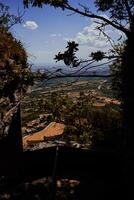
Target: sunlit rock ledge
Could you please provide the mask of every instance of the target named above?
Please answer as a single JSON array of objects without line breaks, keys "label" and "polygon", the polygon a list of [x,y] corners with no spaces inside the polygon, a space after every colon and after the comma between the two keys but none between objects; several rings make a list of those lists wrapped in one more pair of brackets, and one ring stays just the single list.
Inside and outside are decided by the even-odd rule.
[{"label": "sunlit rock ledge", "polygon": [[65,126],[64,124],[55,122],[51,122],[48,126],[41,131],[23,137],[23,147],[24,151],[28,151],[26,150],[33,151],[39,149],[47,148],[57,146],[64,146],[76,148],[89,149],[91,145],[92,144],[81,144],[77,142],[73,141],[67,142],[62,140],[61,137],[62,136],[64,132]]},{"label": "sunlit rock ledge", "polygon": [[63,134],[65,126],[65,125],[61,123],[51,122],[47,127],[40,131],[23,137],[23,146],[26,146],[31,144],[35,144],[40,142],[49,141],[47,140],[58,136]]}]

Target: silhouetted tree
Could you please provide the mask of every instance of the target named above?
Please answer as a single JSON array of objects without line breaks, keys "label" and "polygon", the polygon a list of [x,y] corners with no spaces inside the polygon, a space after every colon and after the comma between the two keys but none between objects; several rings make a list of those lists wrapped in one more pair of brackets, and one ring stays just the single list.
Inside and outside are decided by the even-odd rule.
[{"label": "silhouetted tree", "polygon": [[0,29],[2,28],[6,28],[4,29],[8,30],[13,26],[16,24],[21,23],[22,21],[22,14],[21,16],[19,12],[18,15],[19,16],[16,16],[12,14],[10,14],[9,7],[10,6],[7,6],[2,3],[0,3]]}]

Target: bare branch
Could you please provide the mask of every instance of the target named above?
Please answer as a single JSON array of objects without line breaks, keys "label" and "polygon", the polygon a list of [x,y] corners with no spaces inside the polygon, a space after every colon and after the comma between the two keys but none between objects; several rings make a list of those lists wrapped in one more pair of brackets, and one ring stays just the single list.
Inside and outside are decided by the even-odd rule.
[{"label": "bare branch", "polygon": [[125,0],[125,2],[126,10],[127,10],[130,21],[134,20],[133,19],[133,16],[131,12],[131,8],[129,7],[128,0]]},{"label": "bare branch", "polygon": [[[84,69],[90,65],[94,62],[95,62],[97,61],[92,61],[92,62],[85,65],[79,69],[74,72],[69,73],[69,75],[72,74],[70,75],[76,74]],[[68,75],[68,74],[63,72],[63,71],[60,72],[64,75]],[[93,67],[89,66],[92,68],[96,66],[91,66]]]},{"label": "bare branch", "polygon": [[69,14],[66,16],[71,16],[76,14],[77,13],[73,12]]},{"label": "bare branch", "polygon": [[89,13],[92,14],[92,13],[87,6],[84,5],[80,3],[78,5],[83,8],[85,13]]},{"label": "bare branch", "polygon": [[117,25],[117,24],[102,16],[101,16],[94,14],[87,13],[82,11],[77,8],[72,7],[70,4],[67,3],[63,6],[68,10],[70,10],[75,12],[83,16],[89,17],[90,18],[102,20],[104,22],[121,31],[126,34],[127,37],[129,34],[129,30],[125,28],[125,27],[121,25]]},{"label": "bare branch", "polygon": [[[74,72],[66,73],[65,73],[61,71],[59,72],[62,74],[56,74],[57,70],[53,72],[47,71],[50,72],[47,76],[46,72],[45,74],[41,74],[41,77],[36,76],[35,78],[37,79],[39,78],[40,80],[40,78],[44,80],[47,80],[48,81],[52,79],[72,77],[73,78],[89,77],[95,78],[96,77],[105,78],[109,78],[115,76],[110,74],[105,75],[101,74],[83,74],[84,73],[91,69],[99,67],[110,63],[116,60],[114,59],[111,60],[104,63],[98,64],[100,65],[88,66],[92,63],[89,64],[89,63],[86,65],[82,67],[78,70]],[[83,69],[86,71],[81,72],[81,75],[79,72],[83,70]],[[87,67],[89,68],[86,68]]]},{"label": "bare branch", "polygon": [[108,34],[106,34],[106,32],[102,30],[102,27],[97,27],[97,28],[100,32],[101,33],[102,33],[104,37],[106,37],[108,42],[109,42],[111,46],[115,51],[115,43],[114,42]]}]

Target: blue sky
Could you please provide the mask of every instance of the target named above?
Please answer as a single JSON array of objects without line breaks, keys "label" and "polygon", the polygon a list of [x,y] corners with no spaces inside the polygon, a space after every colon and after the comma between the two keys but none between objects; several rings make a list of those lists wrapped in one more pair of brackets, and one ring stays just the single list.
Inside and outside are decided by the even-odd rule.
[{"label": "blue sky", "polygon": [[[55,61],[53,59],[56,53],[65,49],[66,44],[68,40],[74,40],[80,44],[80,50],[78,54],[79,58],[86,58],[90,53],[90,52],[98,50],[98,48],[105,51],[110,47],[110,44],[106,42],[106,38],[101,35],[99,39],[98,33],[95,29],[96,26],[91,19],[77,15],[73,15],[69,16],[70,12],[64,11],[64,12],[58,9],[55,9],[51,7],[35,8],[30,7],[29,9],[24,9],[22,2],[22,0],[1,0],[1,2],[5,4],[10,6],[11,13],[15,14],[18,10],[18,8],[21,13],[25,12],[23,17],[24,23],[20,24],[13,27],[12,31],[16,37],[22,41],[24,45],[27,50],[29,57],[29,61],[37,65],[55,65]],[[90,2],[90,7],[93,12],[95,10],[92,0],[82,0],[78,1],[70,0],[74,3],[78,2],[89,5],[87,3]],[[112,28],[108,26],[107,33],[117,38],[119,37],[119,33],[113,32]]]}]

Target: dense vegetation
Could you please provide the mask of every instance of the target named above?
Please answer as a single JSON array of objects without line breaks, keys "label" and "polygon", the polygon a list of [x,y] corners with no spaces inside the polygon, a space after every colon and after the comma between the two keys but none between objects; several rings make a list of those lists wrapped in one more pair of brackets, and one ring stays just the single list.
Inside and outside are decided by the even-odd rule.
[{"label": "dense vegetation", "polygon": [[[66,95],[64,96],[58,95],[60,94],[53,93],[50,97],[45,103],[44,105],[45,105],[46,110],[53,114],[54,119],[59,122],[63,122],[66,126],[63,137],[68,142],[72,140],[78,142],[85,144],[88,143],[94,145],[104,144],[107,145],[107,148],[114,148],[114,144],[118,145],[119,139],[119,133],[121,126],[121,114],[115,110],[110,106],[105,105],[105,106],[101,108],[94,106],[97,101],[97,97],[96,97],[90,93],[86,95],[82,92],[81,91],[78,98],[74,101]],[[107,144],[106,140],[109,136],[109,144]],[[105,141],[104,143],[104,139],[105,137]]]},{"label": "dense vegetation", "polygon": [[[99,84],[105,80],[89,80],[89,83],[80,81],[68,86],[65,84],[55,85],[55,90],[51,85],[49,89],[45,89],[45,85],[42,89],[36,91],[37,87],[36,85],[35,89],[28,93],[22,102],[22,124],[25,128],[29,122],[36,119],[38,121],[40,114],[50,114],[45,123],[44,127],[48,125],[50,122],[55,121],[66,125],[63,136],[60,138],[67,142],[71,142],[72,141],[80,143],[84,145],[88,143],[91,149],[91,143],[94,147],[100,145],[109,148],[119,148],[119,140],[121,128],[122,119],[121,118],[121,109],[119,105],[112,104],[112,98],[108,97],[109,100],[111,100],[111,103],[105,103],[105,100],[110,93],[112,94],[112,89],[106,89],[106,82],[103,90],[97,90]],[[33,125],[32,130],[33,128],[34,132],[38,131],[37,125]],[[105,142],[103,141],[105,137]]]},{"label": "dense vegetation", "polygon": [[5,6],[2,4],[0,4],[0,98],[4,97],[8,97],[11,103],[15,101],[15,93],[16,91],[20,92],[20,91],[24,92],[27,86],[32,83],[32,78],[30,74],[30,72],[29,65],[27,60],[28,56],[26,51],[22,43],[14,37],[10,30],[11,26],[19,22],[21,17],[17,17],[9,13],[9,7]]}]

